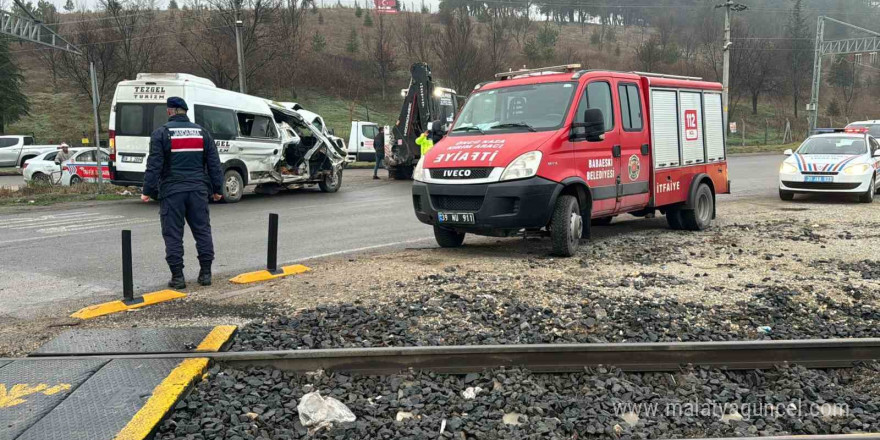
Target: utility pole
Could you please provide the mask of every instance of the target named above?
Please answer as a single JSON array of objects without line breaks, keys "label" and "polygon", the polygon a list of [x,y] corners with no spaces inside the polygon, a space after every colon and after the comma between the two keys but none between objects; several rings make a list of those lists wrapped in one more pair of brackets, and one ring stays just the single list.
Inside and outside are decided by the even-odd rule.
[{"label": "utility pole", "polygon": [[99,187],[100,189],[103,184],[103,167],[101,158],[100,139],[100,131],[98,111],[99,102],[97,80],[94,62],[90,62],[90,75],[92,90],[92,94],[95,130],[95,156],[97,164],[97,176]]},{"label": "utility pole", "polygon": [[716,5],[716,8],[725,8],[724,40],[723,51],[723,77],[722,81],[723,87],[722,95],[723,115],[723,122],[725,129],[725,133],[727,132],[728,122],[729,83],[730,57],[730,48],[732,44],[731,39],[731,11],[738,12],[746,10],[748,6],[736,3],[731,0],[727,0],[725,3]]},{"label": "utility pole", "polygon": [[236,20],[235,27],[237,50],[240,93],[245,94],[246,92],[246,82],[243,51],[241,39],[241,30],[243,27],[243,22],[240,18]]}]

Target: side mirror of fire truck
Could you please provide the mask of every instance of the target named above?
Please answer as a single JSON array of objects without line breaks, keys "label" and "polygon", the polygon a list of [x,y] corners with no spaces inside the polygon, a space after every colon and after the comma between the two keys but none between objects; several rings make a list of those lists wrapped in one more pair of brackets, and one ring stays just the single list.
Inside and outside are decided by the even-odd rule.
[{"label": "side mirror of fire truck", "polygon": [[784,155],[789,156],[793,154],[793,150],[791,149],[787,149],[784,151]]}]

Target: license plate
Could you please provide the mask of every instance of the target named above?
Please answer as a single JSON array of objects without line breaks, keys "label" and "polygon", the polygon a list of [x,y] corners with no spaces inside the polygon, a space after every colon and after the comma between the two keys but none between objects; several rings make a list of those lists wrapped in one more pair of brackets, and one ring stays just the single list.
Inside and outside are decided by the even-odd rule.
[{"label": "license plate", "polygon": [[122,162],[125,163],[142,163],[144,157],[140,156],[131,156],[123,155],[122,158]]},{"label": "license plate", "polygon": [[473,213],[448,213],[438,212],[438,222],[441,223],[452,224],[450,223],[463,224],[475,224],[475,218]]},{"label": "license plate", "polygon": [[833,177],[831,176],[805,176],[805,182],[833,182]]}]

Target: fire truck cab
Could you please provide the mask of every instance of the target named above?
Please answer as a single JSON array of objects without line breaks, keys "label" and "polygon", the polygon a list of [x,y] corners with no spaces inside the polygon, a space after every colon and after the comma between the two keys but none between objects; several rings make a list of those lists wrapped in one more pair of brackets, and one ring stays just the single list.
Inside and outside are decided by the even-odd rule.
[{"label": "fire truck cab", "polygon": [[609,224],[613,217],[625,213],[652,218],[657,211],[664,213],[672,229],[703,230],[715,217],[715,194],[729,193],[722,109],[722,85],[695,78],[635,72],[581,70],[578,64],[496,74],[497,81],[477,85],[446,136],[420,160],[414,171],[413,202],[417,219],[433,226],[437,243],[444,247],[460,247],[467,233],[491,236],[509,236],[537,231],[551,236],[554,255],[573,256],[582,238],[589,238],[591,225]]}]

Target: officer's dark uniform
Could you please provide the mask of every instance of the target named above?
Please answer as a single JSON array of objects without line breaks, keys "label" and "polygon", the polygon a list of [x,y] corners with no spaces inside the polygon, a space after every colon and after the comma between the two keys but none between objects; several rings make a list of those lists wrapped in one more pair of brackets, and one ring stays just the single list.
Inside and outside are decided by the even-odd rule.
[{"label": "officer's dark uniform", "polygon": [[[179,288],[185,287],[183,275],[184,251],[182,240],[185,222],[189,224],[191,232],[195,239],[201,269],[198,281],[204,285],[210,284],[210,272],[214,254],[209,215],[209,197],[213,194],[220,194],[223,181],[219,155],[213,140],[207,130],[189,121],[186,115],[175,115],[170,117],[168,122],[151,134],[150,149],[144,180],[143,194],[161,202],[160,213],[162,232],[166,248],[166,260],[172,273],[170,287]],[[169,108],[188,109],[184,99],[172,97],[167,100]]]}]

